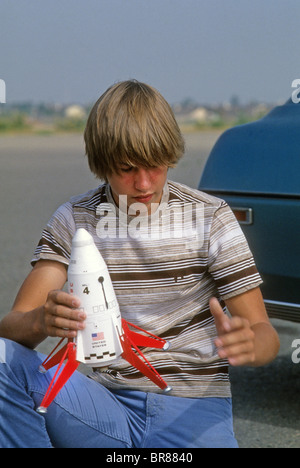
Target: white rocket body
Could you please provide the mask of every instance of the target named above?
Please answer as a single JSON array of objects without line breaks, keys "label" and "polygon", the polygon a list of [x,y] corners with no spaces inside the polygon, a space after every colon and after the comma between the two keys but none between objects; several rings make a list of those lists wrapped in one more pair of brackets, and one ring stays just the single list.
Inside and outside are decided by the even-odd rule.
[{"label": "white rocket body", "polygon": [[[137,326],[122,319],[110,276],[105,262],[94,243],[92,236],[85,229],[79,228],[73,238],[70,262],[68,272],[68,287],[69,293],[77,296],[80,300],[87,317],[85,329],[77,332],[77,336],[74,342],[70,341],[55,353],[64,339],[64,337],[39,367],[42,373],[58,364],[58,368],[53,377],[42,401],[37,411],[44,414],[50,404],[81,362],[93,367],[104,367],[108,366],[121,355],[130,364],[147,377],[165,392],[172,390],[160,375],[137,347],[142,346],[166,350],[170,347],[167,341],[142,329]],[[66,359],[66,364],[58,375],[60,368]],[[140,330],[141,334],[133,330]]]},{"label": "white rocket body", "polygon": [[122,333],[122,329],[121,316],[118,303],[107,267],[105,262],[94,243],[92,236],[84,228],[79,228],[76,232],[73,238],[71,256],[68,272],[68,287],[69,293],[78,297],[87,316],[85,329],[77,332],[77,336],[75,340],[76,346],[76,360],[93,367],[99,367],[108,365],[114,360],[121,355],[123,351],[119,337]]}]

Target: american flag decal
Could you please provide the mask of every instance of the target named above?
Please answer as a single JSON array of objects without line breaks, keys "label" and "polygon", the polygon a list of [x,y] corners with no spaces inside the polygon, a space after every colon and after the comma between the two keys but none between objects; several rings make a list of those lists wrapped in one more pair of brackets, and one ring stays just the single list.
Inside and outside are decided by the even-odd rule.
[{"label": "american flag decal", "polygon": [[104,340],[104,332],[99,332],[97,333],[92,333],[92,341]]}]

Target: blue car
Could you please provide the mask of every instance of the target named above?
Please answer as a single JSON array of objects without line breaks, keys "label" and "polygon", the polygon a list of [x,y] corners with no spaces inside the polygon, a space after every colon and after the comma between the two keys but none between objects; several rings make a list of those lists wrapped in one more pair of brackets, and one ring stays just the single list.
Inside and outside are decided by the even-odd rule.
[{"label": "blue car", "polygon": [[289,100],[284,105],[276,107],[266,116],[255,122],[231,128],[222,134],[211,151],[199,184],[198,189],[226,200],[238,219],[247,238],[263,280],[262,290],[269,315],[271,317],[300,322],[300,104],[296,104]]}]

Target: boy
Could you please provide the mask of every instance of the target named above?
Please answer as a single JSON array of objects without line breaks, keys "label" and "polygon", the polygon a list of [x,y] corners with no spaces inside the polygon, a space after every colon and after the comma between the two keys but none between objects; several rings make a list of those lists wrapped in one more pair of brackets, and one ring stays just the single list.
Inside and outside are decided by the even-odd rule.
[{"label": "boy", "polygon": [[[263,365],[275,358],[279,346],[278,337],[267,316],[259,287],[261,280],[240,227],[225,202],[167,179],[168,168],[176,164],[184,152],[184,142],[171,109],[160,93],[148,85],[132,80],[115,84],[101,96],[91,111],[85,131],[86,151],[90,168],[105,183],[85,194],[74,197],[58,209],[45,228],[32,260],[33,269],[21,287],[11,311],[0,323],[0,377],[0,446],[46,447],[237,447],[232,427],[232,415],[228,365]],[[131,322],[170,341],[172,347],[165,352],[146,348],[145,355],[172,388],[171,394],[165,395],[150,381],[121,358],[107,369],[95,369],[90,379],[79,373],[74,374],[44,416],[35,413],[49,384],[51,372],[41,376],[37,371],[43,357],[32,350],[48,336],[73,338],[85,325],[85,315],[76,299],[62,290],[66,280],[72,237],[78,227],[84,227],[92,236],[108,266],[123,317]],[[217,297],[228,307],[231,317],[225,315]]]}]

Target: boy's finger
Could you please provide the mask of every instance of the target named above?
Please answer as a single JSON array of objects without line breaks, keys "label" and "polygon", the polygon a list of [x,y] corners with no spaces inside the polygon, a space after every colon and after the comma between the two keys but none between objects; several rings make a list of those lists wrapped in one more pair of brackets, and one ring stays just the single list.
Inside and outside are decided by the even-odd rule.
[{"label": "boy's finger", "polygon": [[229,331],[231,330],[230,321],[229,319],[224,312],[218,300],[214,297],[212,298],[211,298],[209,302],[211,314],[213,315],[218,332],[219,334],[222,330],[225,331]]}]

